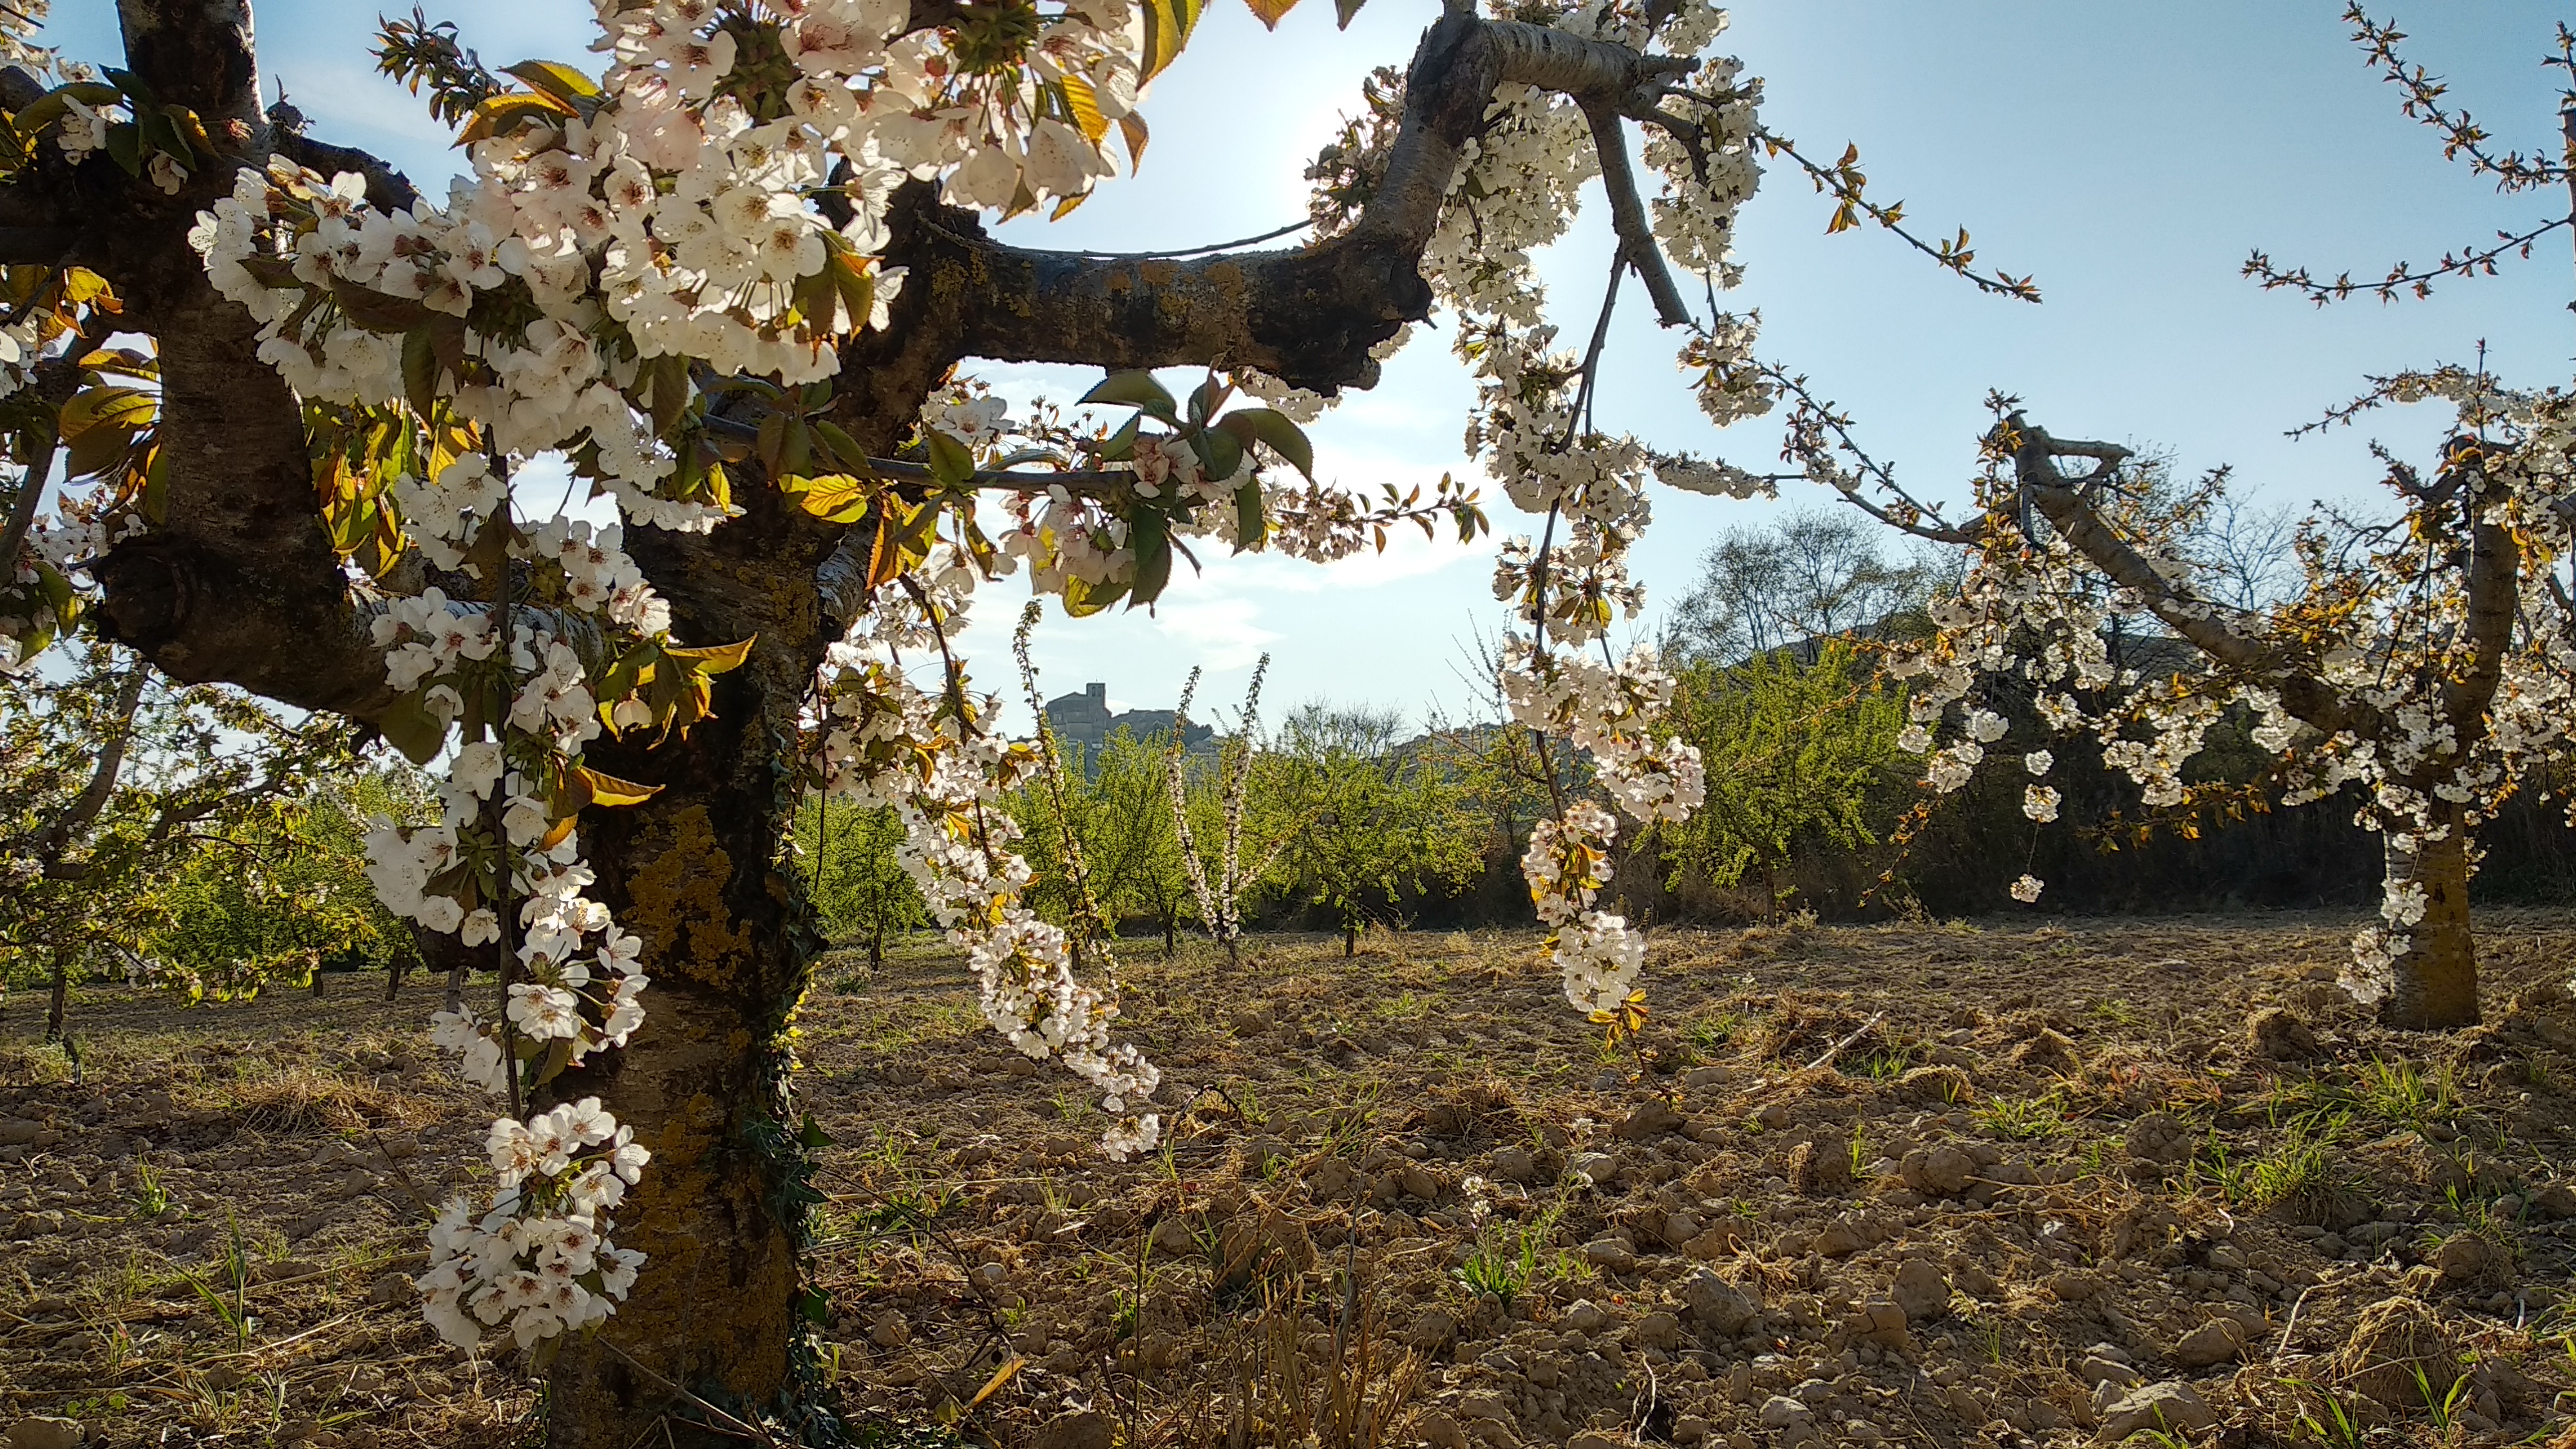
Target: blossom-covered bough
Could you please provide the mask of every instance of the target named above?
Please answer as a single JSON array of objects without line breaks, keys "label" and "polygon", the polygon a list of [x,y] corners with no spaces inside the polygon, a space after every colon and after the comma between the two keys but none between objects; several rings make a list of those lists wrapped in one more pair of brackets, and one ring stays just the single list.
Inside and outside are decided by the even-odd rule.
[{"label": "blossom-covered bough", "polygon": [[[1776,389],[1750,361],[1751,321],[1719,312],[1733,220],[1769,147],[1858,213],[1859,172],[1815,165],[1755,124],[1756,85],[1707,50],[1724,19],[1706,4],[1448,7],[1317,166],[1313,240],[1285,250],[1114,259],[1001,244],[984,216],[1071,207],[1148,141],[1140,96],[1186,40],[1197,6],[1105,0],[596,0],[602,71],[537,60],[494,71],[426,18],[387,25],[378,59],[458,130],[473,170],[438,194],[262,105],[247,0],[119,0],[125,68],[92,75],[34,52],[1,76],[0,236],[18,516],[64,457],[63,524],[8,536],[12,660],[42,646],[72,606],[176,679],[221,681],[361,723],[445,774],[441,821],[374,837],[372,875],[389,905],[498,968],[497,994],[439,1018],[438,1036],[498,1100],[485,1189],[440,1213],[420,1285],[431,1320],[458,1343],[513,1339],[548,1373],[554,1442],[609,1444],[815,1424],[800,1270],[816,1134],[795,1124],[787,1076],[811,928],[784,858],[795,802],[814,785],[900,814],[909,866],[1007,1040],[1092,1082],[1119,1152],[1154,1142],[1156,1069],[1115,1037],[1116,988],[1033,910],[1000,795],[1038,765],[1033,747],[1002,738],[954,643],[979,590],[1019,571],[1072,615],[1150,603],[1207,549],[1271,550],[1322,563],[1382,542],[1392,525],[1484,527],[1473,489],[1356,494],[1322,485],[1302,427],[1442,304],[1480,385],[1466,446],[1542,530],[1505,548],[1495,585],[1524,626],[1505,658],[1510,710],[1552,749],[1590,757],[1524,862],[1570,1000],[1616,1030],[1635,1021],[1644,937],[1601,899],[1620,820],[1680,819],[1702,795],[1696,754],[1653,726],[1671,680],[1609,637],[1643,602],[1625,558],[1648,519],[1647,480],[1741,496],[1764,481],[1596,430],[1591,407],[1612,305],[1636,279],[1719,423],[1762,411]],[[1531,263],[1600,178],[1618,243],[1587,349],[1559,349]],[[974,358],[1083,365],[1107,375],[1082,401],[1128,413],[1114,428],[1009,413],[956,369]],[[600,510],[556,517],[512,480],[543,456],[562,459]],[[1152,374],[1204,369],[1185,399]],[[1972,277],[1966,242],[1926,250]],[[150,354],[101,351],[111,335],[150,338]]]}]

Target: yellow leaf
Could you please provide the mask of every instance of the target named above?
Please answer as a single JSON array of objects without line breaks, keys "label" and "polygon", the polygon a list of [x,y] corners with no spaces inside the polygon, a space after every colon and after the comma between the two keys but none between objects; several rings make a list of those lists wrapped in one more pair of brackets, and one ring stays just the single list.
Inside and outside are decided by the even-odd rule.
[{"label": "yellow leaf", "polygon": [[658,793],[662,786],[641,784],[611,776],[586,767],[576,767],[579,776],[588,788],[592,804],[607,807],[631,806],[642,803]]},{"label": "yellow leaf", "polygon": [[531,117],[548,120],[573,117],[578,113],[568,104],[542,92],[513,92],[491,97],[477,105],[468,123],[460,133],[456,145],[465,146],[488,137],[504,134]]},{"label": "yellow leaf", "polygon": [[157,393],[137,388],[100,386],[83,389],[64,404],[59,415],[59,436],[68,443],[98,428],[111,428],[133,433],[151,425],[157,415]]},{"label": "yellow leaf", "polygon": [[874,494],[862,481],[852,475],[835,473],[813,476],[790,475],[782,481],[782,490],[795,498],[804,511],[829,523],[856,523],[865,513]]},{"label": "yellow leaf", "polygon": [[684,664],[693,672],[702,675],[720,674],[739,667],[745,662],[756,640],[756,636],[729,645],[697,647],[665,647],[661,652],[667,657]]},{"label": "yellow leaf", "polygon": [[1145,5],[1146,45],[1140,80],[1149,81],[1170,65],[1187,42],[1201,13],[1202,0],[1148,0]]},{"label": "yellow leaf", "polygon": [[1082,134],[1096,146],[1107,134],[1110,124],[1099,108],[1094,87],[1084,77],[1067,74],[1060,83],[1069,113]]},{"label": "yellow leaf", "polygon": [[969,1412],[979,1406],[1010,1381],[1026,1364],[1026,1358],[1015,1356],[996,1369],[967,1405]]},{"label": "yellow leaf", "polygon": [[1247,6],[1256,17],[1262,21],[1266,29],[1275,30],[1278,21],[1293,8],[1297,0],[1246,0]]}]

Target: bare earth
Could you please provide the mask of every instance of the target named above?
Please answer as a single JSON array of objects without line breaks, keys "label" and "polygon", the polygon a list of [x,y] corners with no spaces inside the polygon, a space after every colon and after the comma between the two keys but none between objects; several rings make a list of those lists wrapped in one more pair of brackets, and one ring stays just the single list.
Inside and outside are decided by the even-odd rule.
[{"label": "bare earth", "polygon": [[[1262,937],[1231,973],[1203,947],[1128,943],[1127,1029],[1166,1070],[1170,1149],[1114,1164],[1093,1147],[1101,1123],[1069,1077],[1020,1061],[980,1026],[956,966],[926,942],[872,975],[849,954],[825,961],[803,1015],[804,1098],[829,1136],[818,1261],[833,1306],[824,1363],[853,1410],[1003,1444],[1761,1445],[2554,1444],[2576,1449],[2576,1309],[2567,1306],[2576,1147],[2576,914],[2492,912],[2483,919],[2488,1025],[2439,1038],[2383,1034],[2330,985],[2352,922],[2313,915],[1658,933],[1645,1049],[1614,1051],[1563,1003],[1530,933],[1375,935],[1348,961],[1334,938]],[[0,1021],[0,1433],[34,1415],[76,1418],[102,1444],[501,1445],[524,1436],[535,1396],[508,1359],[478,1362],[438,1344],[408,1300],[424,1205],[471,1181],[487,1107],[449,1083],[423,1037],[433,985],[381,1003],[381,979],[330,978],[330,994],[197,1009],[104,989],[75,1004],[83,1078],[39,1034],[42,1001],[15,996]]]}]

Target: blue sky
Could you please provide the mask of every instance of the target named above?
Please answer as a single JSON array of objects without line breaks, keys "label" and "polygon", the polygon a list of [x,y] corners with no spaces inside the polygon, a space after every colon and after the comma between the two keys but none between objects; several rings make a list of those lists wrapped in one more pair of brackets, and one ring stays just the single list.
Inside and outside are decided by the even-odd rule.
[{"label": "blue sky", "polygon": [[[2576,338],[2567,237],[2497,278],[2445,285],[2429,301],[2316,308],[2238,277],[2247,252],[2363,276],[2537,223],[2564,197],[2501,198],[2452,164],[2347,41],[2332,0],[2084,6],[2021,0],[1935,6],[1876,0],[1764,0],[1739,6],[1722,45],[1768,82],[1765,121],[1816,153],[1858,143],[1874,194],[1937,235],[1967,225],[1985,262],[2038,277],[2040,307],[1981,297],[1875,231],[1824,236],[1829,208],[1785,162],[1773,163],[1740,225],[1747,281],[1728,303],[1763,313],[1763,349],[1854,411],[1866,442],[1927,496],[1961,497],[1990,386],[2017,393],[2052,431],[2162,446],[2189,471],[2227,462],[2264,502],[2366,497],[2378,473],[2365,446],[2374,437],[2422,457],[2443,421],[2429,410],[2376,416],[2359,429],[2291,443],[2283,433],[2364,387],[2367,374],[2475,356],[2524,386],[2566,381]],[[1266,558],[1224,561],[1175,581],[1158,611],[1047,622],[1037,651],[1052,694],[1101,678],[1121,705],[1167,706],[1190,666],[1207,666],[1203,699],[1232,699],[1260,651],[1271,651],[1274,707],[1322,695],[1407,710],[1467,703],[1461,642],[1502,620],[1488,589],[1491,550],[1418,540],[1327,570]],[[1063,224],[1014,223],[1024,242],[1111,249],[1170,248],[1258,233],[1303,215],[1302,171],[1376,64],[1401,64],[1437,8],[1427,0],[1375,0],[1346,33],[1312,0],[1267,35],[1235,0],[1214,0],[1196,40],[1148,97],[1154,137],[1141,177],[1111,183]],[[327,136],[386,154],[428,190],[456,166],[444,132],[368,59],[375,9],[334,0],[267,0],[257,10],[264,69]],[[2410,4],[2392,14],[2414,37],[2410,52],[2508,145],[2545,146],[2556,135],[2554,74],[2539,67],[2557,8],[2530,0]],[[1408,484],[1467,469],[1459,439],[1471,390],[1441,331],[1419,334],[1373,393],[1355,395],[1316,429],[1321,475],[1344,485]],[[1777,433],[1760,420],[1719,434],[1700,420],[1644,307],[1627,306],[1615,335],[1600,417],[1656,443],[1766,465]],[[1660,492],[1636,570],[1650,588],[1649,628],[1716,534],[1826,497],[1802,488],[1767,506]],[[589,7],[578,0],[461,0],[441,10],[493,64],[534,56],[588,61]],[[1596,206],[1546,264],[1568,330],[1588,325],[1606,258],[1606,226]],[[76,57],[115,58],[111,6],[59,3],[52,36]],[[970,643],[985,684],[1008,682],[1007,632],[1022,595],[1005,584]],[[989,369],[1008,392],[1074,396],[1089,380],[1065,369]],[[1497,533],[1528,529],[1495,494]]]}]

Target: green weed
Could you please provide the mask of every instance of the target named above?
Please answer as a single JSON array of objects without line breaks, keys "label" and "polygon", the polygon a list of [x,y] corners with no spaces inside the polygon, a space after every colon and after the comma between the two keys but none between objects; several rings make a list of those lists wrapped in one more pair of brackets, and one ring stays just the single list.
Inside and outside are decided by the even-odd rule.
[{"label": "green weed", "polygon": [[2027,1100],[2002,1097],[1992,1098],[1972,1115],[1978,1124],[1991,1135],[2013,1140],[2034,1140],[2065,1135],[2071,1126],[2055,1093],[2037,1099]]}]

